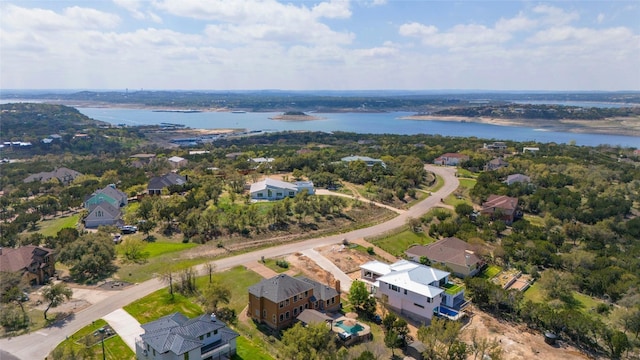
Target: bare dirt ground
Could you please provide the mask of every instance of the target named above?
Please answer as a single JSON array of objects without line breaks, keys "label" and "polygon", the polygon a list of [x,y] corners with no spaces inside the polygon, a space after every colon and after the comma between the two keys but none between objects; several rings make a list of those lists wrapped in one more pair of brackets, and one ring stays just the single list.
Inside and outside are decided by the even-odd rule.
[{"label": "bare dirt ground", "polygon": [[367,262],[375,259],[374,257],[357,250],[351,249],[346,245],[334,245],[318,248],[315,249],[322,255],[334,263],[341,270],[348,275],[355,273],[359,274],[359,266]]},{"label": "bare dirt ground", "polygon": [[318,266],[315,262],[304,255],[300,253],[295,253],[287,256],[286,259],[290,264],[290,271],[293,270],[297,272],[301,273],[305,276],[311,279],[322,282],[326,284],[333,284],[334,280],[333,275]]},{"label": "bare dirt ground", "polygon": [[533,332],[523,325],[518,326],[508,323],[499,321],[474,307],[470,311],[474,312],[469,323],[464,329],[462,333],[462,339],[471,344],[471,333],[475,329],[478,337],[498,341],[503,349],[504,360],[524,360],[533,359],[556,360],[591,359],[587,355],[561,341],[555,346],[548,345],[544,342],[544,338],[542,334]]}]

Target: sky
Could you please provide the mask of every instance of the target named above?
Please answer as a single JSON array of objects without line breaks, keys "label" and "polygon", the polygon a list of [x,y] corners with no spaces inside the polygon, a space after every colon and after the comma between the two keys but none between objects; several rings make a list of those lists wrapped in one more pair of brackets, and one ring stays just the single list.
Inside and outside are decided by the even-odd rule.
[{"label": "sky", "polygon": [[640,90],[640,1],[590,0],[540,2],[536,1],[372,0],[279,1],[273,0],[52,0],[0,0],[0,89],[146,89],[248,90],[259,89],[305,90],[535,90],[591,91]]}]

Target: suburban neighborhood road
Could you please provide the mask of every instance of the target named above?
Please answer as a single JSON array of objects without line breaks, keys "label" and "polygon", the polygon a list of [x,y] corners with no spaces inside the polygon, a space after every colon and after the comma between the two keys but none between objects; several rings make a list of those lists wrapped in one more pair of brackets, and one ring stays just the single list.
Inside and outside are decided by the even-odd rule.
[{"label": "suburban neighborhood road", "polygon": [[[0,360],[11,359],[10,355],[24,360],[43,359],[63,340],[88,324],[132,302],[166,286],[159,279],[155,278],[144,282],[130,286],[101,301],[97,302],[77,313],[65,322],[24,335],[12,338],[0,339]],[[447,196],[457,189],[459,182],[455,175],[455,169],[430,165],[425,165],[425,169],[443,177],[444,185],[429,197],[413,206],[409,210],[386,222],[366,228],[356,230],[346,233],[297,242],[255,251],[213,261],[217,270],[225,270],[252,261],[257,261],[263,256],[269,258],[291,253],[300,252],[317,247],[340,243],[345,239],[350,240],[369,237],[390,231],[404,225],[408,218],[415,218],[419,217],[440,203],[441,199]],[[200,273],[205,274],[205,268],[204,264],[197,267]]]}]

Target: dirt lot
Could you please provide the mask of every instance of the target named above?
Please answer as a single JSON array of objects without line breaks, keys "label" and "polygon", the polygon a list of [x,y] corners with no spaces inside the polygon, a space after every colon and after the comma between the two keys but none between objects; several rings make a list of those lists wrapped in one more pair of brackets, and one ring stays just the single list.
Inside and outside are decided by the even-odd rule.
[{"label": "dirt lot", "polygon": [[347,246],[341,245],[333,245],[315,249],[319,252],[319,253],[331,261],[346,274],[353,278],[351,275],[355,273],[359,276],[359,266],[367,262],[375,259],[374,257],[357,250],[351,249]]},{"label": "dirt lot", "polygon": [[505,360],[523,360],[530,359],[559,360],[582,359],[591,359],[575,348],[568,346],[565,342],[561,341],[556,346],[552,346],[545,343],[542,334],[532,332],[525,326],[515,326],[511,324],[499,321],[487,314],[475,308],[472,308],[473,315],[470,322],[464,329],[462,334],[464,340],[470,343],[470,337],[473,329],[476,329],[477,335],[481,338],[485,337],[498,340],[504,351],[503,355]]},{"label": "dirt lot", "polygon": [[291,270],[293,270],[297,273],[301,273],[305,276],[311,279],[322,282],[326,284],[333,284],[334,279],[333,275],[321,268],[313,261],[304,255],[300,253],[295,253],[287,256],[286,259],[290,264]]}]

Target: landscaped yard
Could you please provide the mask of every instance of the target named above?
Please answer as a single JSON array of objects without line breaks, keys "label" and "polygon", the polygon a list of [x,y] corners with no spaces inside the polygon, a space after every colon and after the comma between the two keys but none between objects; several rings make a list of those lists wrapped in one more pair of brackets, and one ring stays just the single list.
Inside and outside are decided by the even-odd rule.
[{"label": "landscaped yard", "polygon": [[[107,325],[106,321],[99,319],[79,330],[57,346],[53,353],[57,355],[61,352],[63,352],[62,356],[54,356],[54,358],[65,359],[77,358],[86,359],[103,359],[101,339],[100,335],[94,335],[99,329]],[[123,359],[135,359],[135,354],[124,342],[118,335],[105,338],[104,345],[106,359],[120,360]],[[69,352],[73,352],[74,356]]]},{"label": "landscaped yard", "polygon": [[407,229],[399,233],[393,234],[383,238],[370,240],[372,243],[395,256],[400,256],[404,255],[404,251],[415,244],[424,245],[436,241],[425,233],[416,233]]},{"label": "landscaped yard", "polygon": [[445,293],[449,295],[454,295],[461,291],[464,287],[464,286],[459,285],[452,283],[448,283],[441,287],[445,288]]},{"label": "landscaped yard", "polygon": [[265,259],[265,262],[262,264],[269,268],[278,273],[281,273],[286,271],[290,268],[286,267],[283,267],[277,264],[277,262],[281,262],[283,261],[287,262],[286,261],[283,256],[282,258],[277,258]]},{"label": "landscaped yard", "polygon": [[168,288],[163,288],[150,294],[125,306],[124,309],[142,324],[144,324],[162,317],[179,311],[189,318],[204,314],[201,306],[193,302],[193,300],[175,292],[172,300]]},{"label": "landscaped yard", "polygon": [[482,272],[480,276],[485,279],[490,279],[494,277],[502,271],[502,270],[503,269],[498,266],[494,265],[488,265],[486,269]]},{"label": "landscaped yard", "polygon": [[51,236],[55,237],[57,234],[57,232],[66,227],[75,228],[78,223],[80,218],[80,214],[76,214],[70,216],[57,218],[49,220],[44,220],[37,223],[38,230],[35,230],[44,236]]},{"label": "landscaped yard", "polygon": [[253,343],[249,340],[242,336],[237,338],[237,354],[231,359],[234,360],[272,360],[273,358],[266,352],[261,348]]}]

